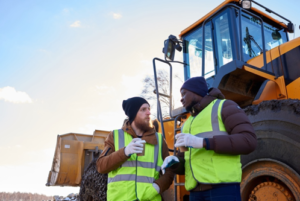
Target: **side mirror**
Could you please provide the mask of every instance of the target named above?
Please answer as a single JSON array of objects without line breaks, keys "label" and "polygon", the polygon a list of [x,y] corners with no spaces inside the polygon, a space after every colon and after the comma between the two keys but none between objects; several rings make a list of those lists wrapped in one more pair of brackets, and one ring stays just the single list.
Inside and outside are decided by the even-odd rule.
[{"label": "side mirror", "polygon": [[175,49],[179,51],[183,50],[182,49],[182,48],[179,43],[181,42],[175,37],[177,36],[170,35],[168,39],[164,41],[164,47],[162,52],[164,53],[166,58],[167,58],[171,61],[174,61],[175,51]]},{"label": "side mirror", "polygon": [[279,30],[276,30],[272,32],[272,39],[275,40],[280,40],[281,38],[281,34],[277,31]]},{"label": "side mirror", "polygon": [[163,52],[165,55],[165,57],[172,61],[174,60],[175,52],[175,45],[173,41],[170,39],[168,39],[164,41],[164,45]]},{"label": "side mirror", "polygon": [[289,33],[294,33],[294,23],[293,25],[290,21],[287,26],[287,29]]}]

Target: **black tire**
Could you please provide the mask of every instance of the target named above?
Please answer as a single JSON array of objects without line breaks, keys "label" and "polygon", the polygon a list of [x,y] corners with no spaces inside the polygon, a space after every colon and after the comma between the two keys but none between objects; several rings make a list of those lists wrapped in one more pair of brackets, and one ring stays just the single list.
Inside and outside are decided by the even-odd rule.
[{"label": "black tire", "polygon": [[[242,180],[242,189],[243,200],[248,200],[251,193],[257,184],[261,184],[265,181],[274,181],[279,184],[284,185],[293,195],[296,200],[300,197],[296,189],[300,189],[300,164],[299,160],[300,154],[300,100],[290,100],[275,100],[262,102],[258,105],[254,105],[247,108],[245,110],[254,128],[257,138],[257,146],[255,151],[247,155],[242,155],[241,160],[243,168],[243,178],[252,177],[252,180]],[[275,171],[274,165],[278,165],[283,168],[286,174],[290,176],[291,180],[288,181],[279,175],[273,174],[270,178],[270,171]],[[269,169],[264,173],[258,173],[257,171],[264,165],[268,166],[269,163]],[[291,186],[290,183],[294,183]]]},{"label": "black tire", "polygon": [[300,175],[300,164],[299,160],[300,154],[300,101],[288,99],[289,100],[279,100],[265,101],[257,105],[246,108],[245,111],[254,127],[258,142],[256,150],[248,155],[243,155],[241,159],[243,166],[250,162],[258,159],[267,158],[278,160],[292,168]]}]

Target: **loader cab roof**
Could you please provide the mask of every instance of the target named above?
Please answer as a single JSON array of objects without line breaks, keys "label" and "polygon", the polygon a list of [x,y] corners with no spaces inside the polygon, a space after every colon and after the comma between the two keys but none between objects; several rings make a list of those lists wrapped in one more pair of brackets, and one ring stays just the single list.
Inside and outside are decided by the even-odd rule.
[{"label": "loader cab roof", "polygon": [[[201,24],[208,18],[217,12],[226,5],[229,4],[234,4],[239,6],[240,7],[241,7],[239,2],[241,1],[239,0],[225,0],[225,1],[208,13],[200,19],[182,31],[181,32],[179,36],[182,38],[182,36],[188,33]],[[258,9],[252,6],[250,11],[258,15],[263,18],[263,20],[273,24],[273,25],[276,24],[285,28],[287,28],[287,25],[281,21],[278,20],[265,13]]]},{"label": "loader cab roof", "polygon": [[[252,60],[260,56],[261,60],[261,64],[255,65],[256,67],[269,72],[272,72],[270,65],[266,66],[266,56],[265,52],[289,41],[288,34],[289,27],[285,24],[277,20],[254,7],[258,3],[252,0],[252,5],[251,9],[243,9],[239,0],[226,0],[206,15],[190,26],[182,31],[180,35],[183,45],[183,57],[185,65],[184,74],[185,80],[192,77],[199,76],[203,76],[207,79],[214,76],[218,73],[219,69],[229,63],[240,61],[244,63]],[[291,22],[273,11],[259,4],[258,6],[280,17],[290,26]]]}]

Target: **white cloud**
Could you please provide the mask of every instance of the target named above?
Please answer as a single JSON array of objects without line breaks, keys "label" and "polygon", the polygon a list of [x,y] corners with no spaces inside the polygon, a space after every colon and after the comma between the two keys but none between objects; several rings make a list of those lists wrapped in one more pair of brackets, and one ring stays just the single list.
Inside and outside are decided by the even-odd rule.
[{"label": "white cloud", "polygon": [[71,27],[75,27],[73,28],[81,27],[81,21],[77,20],[79,21],[76,21],[69,26]]},{"label": "white cloud", "polygon": [[7,87],[1,88],[0,89],[0,100],[3,100],[8,102],[17,103],[32,103],[32,100],[26,92],[16,91],[16,89],[12,87],[8,86]]},{"label": "white cloud", "polygon": [[122,15],[118,13],[112,13],[112,15],[114,19],[118,19],[122,18]]},{"label": "white cloud", "polygon": [[66,8],[64,9],[63,9],[62,13],[66,15],[68,15],[70,12],[70,10]]}]

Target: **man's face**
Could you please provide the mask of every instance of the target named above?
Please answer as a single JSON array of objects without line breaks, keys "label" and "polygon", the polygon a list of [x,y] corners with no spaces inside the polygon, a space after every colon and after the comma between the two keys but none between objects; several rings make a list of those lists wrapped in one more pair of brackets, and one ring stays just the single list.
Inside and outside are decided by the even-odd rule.
[{"label": "man's face", "polygon": [[146,131],[153,127],[150,115],[151,115],[150,110],[150,106],[146,103],[144,103],[140,108],[134,120],[136,126],[140,129],[144,131]]},{"label": "man's face", "polygon": [[190,91],[185,89],[181,89],[181,98],[182,96],[181,100],[183,107],[186,108],[187,111],[191,111],[191,108],[197,103],[196,98],[194,93]]}]

